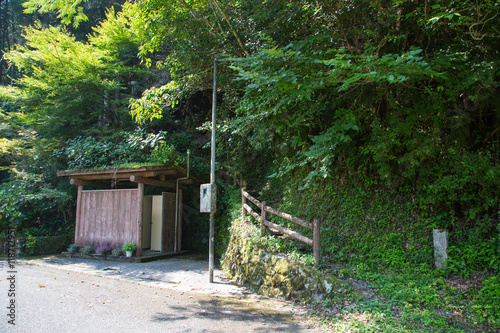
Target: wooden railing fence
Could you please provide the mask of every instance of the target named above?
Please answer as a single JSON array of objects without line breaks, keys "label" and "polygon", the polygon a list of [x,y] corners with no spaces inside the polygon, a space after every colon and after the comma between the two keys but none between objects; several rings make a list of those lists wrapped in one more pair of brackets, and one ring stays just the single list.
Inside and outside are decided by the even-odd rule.
[{"label": "wooden railing fence", "polygon": [[[272,228],[282,233],[290,236],[313,247],[313,253],[316,263],[319,264],[320,258],[320,221],[315,219],[312,224],[308,222],[283,212],[281,212],[266,205],[266,202],[260,202],[248,193],[245,188],[241,188],[242,198],[242,216],[245,217],[247,212],[260,222],[263,234],[265,233],[267,228]],[[267,213],[270,213],[307,228],[313,231],[313,239],[311,239],[292,230],[291,230],[267,220]],[[255,205],[260,208],[260,215],[256,212],[247,204],[247,199]]]}]

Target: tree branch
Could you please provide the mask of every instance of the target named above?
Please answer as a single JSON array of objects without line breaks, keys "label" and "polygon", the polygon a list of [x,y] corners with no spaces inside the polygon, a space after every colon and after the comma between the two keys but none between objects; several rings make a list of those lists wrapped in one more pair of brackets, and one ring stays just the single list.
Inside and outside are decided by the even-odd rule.
[{"label": "tree branch", "polygon": [[246,49],[238,34],[229,20],[227,16],[219,5],[217,1],[218,0],[210,0],[214,8],[218,11],[229,26],[241,49],[246,56],[250,56],[250,54]]}]

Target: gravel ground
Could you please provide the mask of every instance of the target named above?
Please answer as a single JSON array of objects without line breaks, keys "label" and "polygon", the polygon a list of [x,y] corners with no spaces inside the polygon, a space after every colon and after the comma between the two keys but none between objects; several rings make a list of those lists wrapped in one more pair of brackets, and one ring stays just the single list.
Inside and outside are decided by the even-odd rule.
[{"label": "gravel ground", "polygon": [[[256,295],[245,289],[230,284],[221,271],[215,270],[215,284],[208,283],[208,264],[205,260],[171,259],[143,264],[95,261],[82,259],[55,257],[48,257],[43,259],[18,261],[15,267],[15,274],[11,274],[6,261],[0,262],[0,307],[5,310],[0,325],[0,332],[93,332],[242,332],[314,332],[302,318],[305,310],[289,303]],[[8,323],[11,310],[7,308],[13,299],[15,303],[15,326]],[[14,289],[15,297],[9,296],[12,281],[11,275],[15,275]]]}]

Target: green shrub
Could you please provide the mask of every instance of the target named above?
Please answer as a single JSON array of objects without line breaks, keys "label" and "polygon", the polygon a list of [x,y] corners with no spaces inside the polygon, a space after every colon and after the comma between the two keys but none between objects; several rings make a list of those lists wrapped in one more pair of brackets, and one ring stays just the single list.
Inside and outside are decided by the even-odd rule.
[{"label": "green shrub", "polygon": [[76,253],[79,252],[80,248],[80,246],[76,244],[70,244],[68,247],[68,252],[72,253]]},{"label": "green shrub", "polygon": [[171,145],[164,142],[160,142],[154,149],[151,154],[150,158],[151,162],[156,162],[160,164],[164,164],[168,163],[175,164],[179,164],[181,161],[178,155],[175,154],[175,146]]},{"label": "green shrub", "polygon": [[36,251],[38,246],[39,240],[38,238],[31,235],[28,235],[27,239],[24,245],[25,247],[25,254],[29,256],[37,254],[36,253]]},{"label": "green shrub", "polygon": [[56,188],[46,180],[44,175],[21,172],[16,174],[11,182],[0,184],[0,219],[0,231],[5,231],[8,226],[15,227],[18,231],[18,236],[48,236],[61,234],[66,231],[69,226],[67,215],[73,207],[71,196],[67,193]]},{"label": "green shrub", "polygon": [[69,169],[85,169],[106,168],[129,163],[136,163],[159,162],[158,153],[151,155],[152,151],[161,150],[168,145],[164,144],[165,133],[161,132],[157,134],[151,133],[147,133],[142,128],[132,132],[121,132],[113,139],[100,139],[90,136],[81,136],[68,140],[63,148],[58,151],[57,156],[64,158],[67,162]]},{"label": "green shrub", "polygon": [[86,255],[88,255],[94,253],[94,248],[91,246],[87,246],[85,247],[81,250],[81,254],[82,253]]}]

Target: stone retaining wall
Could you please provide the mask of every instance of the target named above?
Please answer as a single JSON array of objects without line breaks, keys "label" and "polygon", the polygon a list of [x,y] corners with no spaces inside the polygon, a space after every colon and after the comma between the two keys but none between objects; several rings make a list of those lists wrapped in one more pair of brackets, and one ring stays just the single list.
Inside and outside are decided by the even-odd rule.
[{"label": "stone retaining wall", "polygon": [[323,299],[332,297],[337,293],[342,292],[345,287],[341,281],[326,275],[313,266],[306,266],[291,259],[284,255],[269,253],[257,246],[252,240],[260,231],[248,221],[240,219],[234,221],[231,230],[231,239],[223,260],[223,267],[232,277],[235,282],[241,285],[248,284],[257,289],[260,294],[267,296],[282,296],[288,299],[295,298],[318,301]]}]

